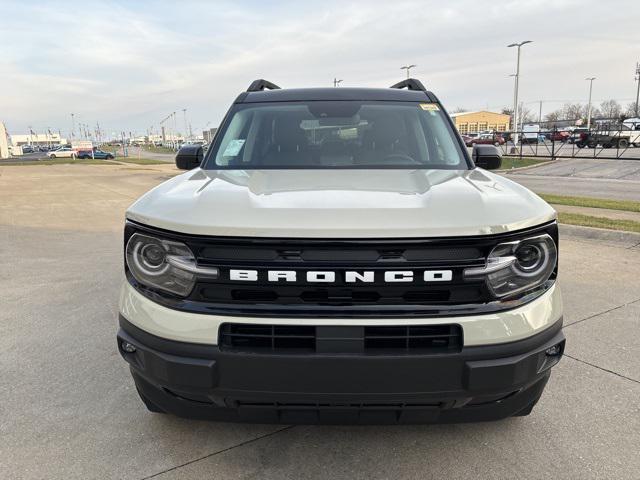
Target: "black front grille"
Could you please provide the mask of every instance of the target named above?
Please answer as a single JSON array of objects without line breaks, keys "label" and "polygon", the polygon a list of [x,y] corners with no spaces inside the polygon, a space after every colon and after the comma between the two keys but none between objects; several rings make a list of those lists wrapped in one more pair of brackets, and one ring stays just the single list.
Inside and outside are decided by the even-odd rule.
[{"label": "black front grille", "polygon": [[358,326],[323,326],[246,324],[226,323],[221,325],[219,333],[219,345],[221,350],[238,352],[267,354],[308,353],[347,354],[351,353],[370,354],[430,354],[459,352],[462,346],[462,328],[457,325]]},{"label": "black front grille", "polygon": [[[495,300],[482,279],[464,279],[464,269],[483,266],[490,251],[499,243],[535,233],[547,232],[557,239],[556,223],[515,233],[469,237],[385,240],[365,239],[310,239],[210,237],[162,231],[128,222],[125,231],[125,241],[136,231],[186,243],[195,256],[199,265],[219,268],[220,275],[216,278],[200,278],[188,298],[179,298],[140,285],[129,275],[130,282],[152,299],[168,307],[193,312],[236,316],[314,318],[331,318],[430,317],[450,315],[465,315],[504,310],[511,307]],[[409,270],[413,275],[412,282],[387,282],[385,273]],[[268,275],[274,271],[294,272],[295,280],[270,281]],[[307,277],[311,271],[335,274],[331,282],[312,281]],[[451,272],[451,278],[445,281],[425,280],[427,274],[435,272]],[[232,270],[251,271],[256,280],[240,280],[232,276]],[[373,274],[373,281],[349,280],[347,274]]]}]

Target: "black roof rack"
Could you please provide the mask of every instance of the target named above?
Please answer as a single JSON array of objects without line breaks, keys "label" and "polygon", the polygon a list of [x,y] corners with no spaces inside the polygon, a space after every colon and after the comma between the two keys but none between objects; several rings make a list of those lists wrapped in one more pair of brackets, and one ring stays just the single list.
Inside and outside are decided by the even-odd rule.
[{"label": "black roof rack", "polygon": [[406,88],[409,90],[424,91],[426,92],[426,89],[422,83],[416,79],[411,78],[404,80],[393,85],[389,88],[401,89]]},{"label": "black roof rack", "polygon": [[274,90],[276,89],[280,89],[280,87],[269,81],[262,79],[257,79],[252,82],[248,88],[246,92],[252,92],[263,91],[266,89]]}]

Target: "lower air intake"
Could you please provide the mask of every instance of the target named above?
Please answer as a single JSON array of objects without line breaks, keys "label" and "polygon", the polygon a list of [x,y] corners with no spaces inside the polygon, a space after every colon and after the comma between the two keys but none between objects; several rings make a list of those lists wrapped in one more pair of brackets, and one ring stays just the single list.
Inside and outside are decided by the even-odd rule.
[{"label": "lower air intake", "polygon": [[462,328],[456,324],[442,325],[376,326],[317,326],[295,325],[268,325],[225,323],[220,328],[219,346],[221,350],[239,352],[265,354],[305,353],[332,354],[441,354],[460,352],[462,346]]}]

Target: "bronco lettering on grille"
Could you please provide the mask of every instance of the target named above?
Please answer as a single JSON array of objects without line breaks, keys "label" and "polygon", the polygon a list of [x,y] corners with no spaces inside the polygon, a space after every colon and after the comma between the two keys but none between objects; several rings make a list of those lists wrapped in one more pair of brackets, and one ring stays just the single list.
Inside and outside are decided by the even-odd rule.
[{"label": "bronco lettering on grille", "polygon": [[[343,271],[344,283],[374,283],[376,279],[385,283],[414,282],[418,281],[429,282],[447,282],[452,280],[453,275],[451,270],[426,270],[421,275],[409,270],[394,271],[389,270],[385,271]],[[300,272],[293,270],[269,270],[260,279],[260,272],[256,270],[230,269],[229,274],[230,280],[256,282],[260,280],[265,280],[271,283],[304,281],[311,283],[336,283],[338,273],[334,271],[312,271]]]}]

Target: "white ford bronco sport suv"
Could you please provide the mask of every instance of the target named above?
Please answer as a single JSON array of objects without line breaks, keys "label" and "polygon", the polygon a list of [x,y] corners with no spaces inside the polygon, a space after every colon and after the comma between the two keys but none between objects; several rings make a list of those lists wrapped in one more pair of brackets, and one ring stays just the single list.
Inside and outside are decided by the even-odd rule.
[{"label": "white ford bronco sport suv", "polygon": [[139,395],[149,410],[196,418],[256,422],[309,423],[416,423],[494,420],[531,413],[564,349],[561,294],[556,283],[558,264],[558,232],[555,210],[527,189],[487,170],[501,166],[500,154],[493,145],[476,145],[471,158],[439,100],[414,78],[385,89],[353,88],[282,89],[264,80],[257,80],[234,101],[205,156],[201,146],[186,146],[176,156],[177,167],[188,171],[167,181],[142,196],[127,210],[124,237],[125,280],[120,294],[118,349],[130,367]]}]

